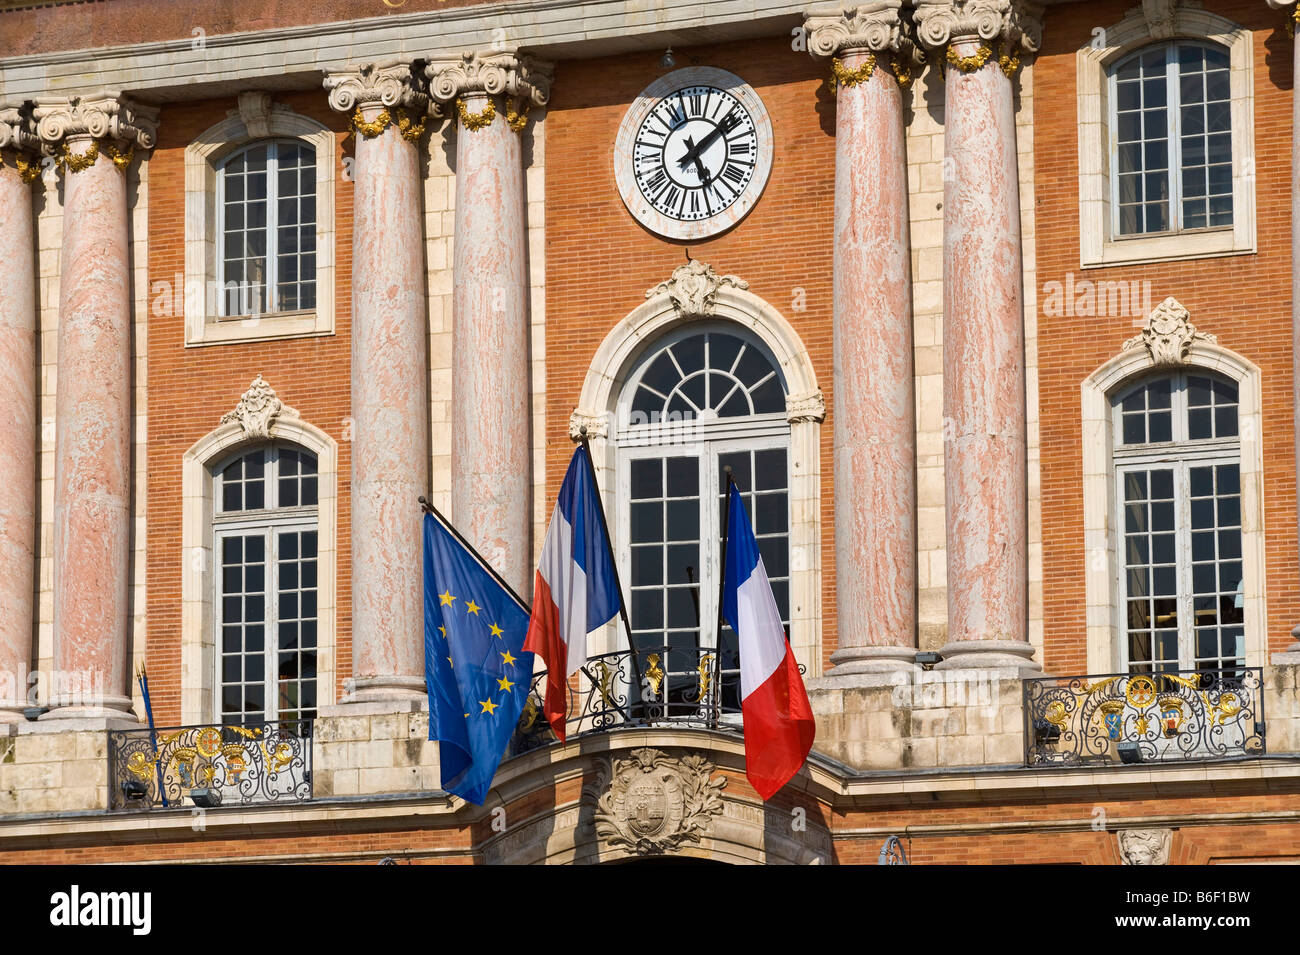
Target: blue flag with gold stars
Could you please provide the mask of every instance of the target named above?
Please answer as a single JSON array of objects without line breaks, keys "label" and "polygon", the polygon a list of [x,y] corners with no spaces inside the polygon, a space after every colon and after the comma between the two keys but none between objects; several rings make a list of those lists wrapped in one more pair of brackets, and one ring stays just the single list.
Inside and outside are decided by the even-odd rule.
[{"label": "blue flag with gold stars", "polygon": [[522,650],[531,614],[437,518],[427,513],[424,519],[424,583],[426,678],[430,711],[429,739],[439,741],[442,789],[482,806],[529,692],[534,656]]}]

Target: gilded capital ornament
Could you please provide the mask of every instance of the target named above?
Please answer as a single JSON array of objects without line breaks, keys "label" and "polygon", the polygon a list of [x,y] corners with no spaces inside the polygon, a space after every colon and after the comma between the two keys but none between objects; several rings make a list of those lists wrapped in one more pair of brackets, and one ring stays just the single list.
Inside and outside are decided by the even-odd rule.
[{"label": "gilded capital ornament", "polygon": [[[513,131],[520,132],[526,127],[528,110],[545,106],[549,100],[553,71],[552,65],[523,54],[466,51],[458,57],[445,57],[432,59],[425,70],[433,100],[443,109],[454,108],[464,129],[472,132],[490,125],[500,111]],[[498,97],[505,102],[501,111],[493,100]]]},{"label": "gilded capital ornament", "polygon": [[[874,0],[865,4],[816,7],[807,13],[805,19],[809,52],[816,57],[832,57],[832,69],[837,88],[856,85],[869,79],[881,59],[888,61],[899,83],[905,85],[910,82],[913,67],[923,61],[923,54],[916,48],[913,23],[901,16],[902,0]],[[839,58],[845,54],[864,54],[867,58],[855,69],[846,68]]]},{"label": "gilded capital ornament", "polygon": [[914,15],[918,42],[925,48],[946,56],[951,43],[962,41],[977,41],[983,47],[1001,46],[1006,57],[1017,57],[1022,52],[1032,53],[1038,50],[1041,40],[1041,6],[1028,0],[916,0]]},{"label": "gilded capital ornament", "polygon": [[55,157],[59,168],[77,172],[90,168],[102,153],[124,172],[131,162],[136,148],[151,149],[156,141],[158,110],[135,102],[123,96],[99,94],[37,104],[33,114],[37,122],[37,134],[46,153]]},{"label": "gilded capital ornament", "polygon": [[8,165],[14,167],[25,184],[34,181],[40,174],[40,164],[38,156],[40,145],[30,107],[15,108],[5,107],[0,109],[0,167]]},{"label": "gilded capital ornament", "polygon": [[430,100],[424,78],[409,62],[395,61],[384,61],[353,67],[339,67],[328,70],[323,83],[331,108],[348,114],[357,109],[402,107],[420,113],[427,112]]}]

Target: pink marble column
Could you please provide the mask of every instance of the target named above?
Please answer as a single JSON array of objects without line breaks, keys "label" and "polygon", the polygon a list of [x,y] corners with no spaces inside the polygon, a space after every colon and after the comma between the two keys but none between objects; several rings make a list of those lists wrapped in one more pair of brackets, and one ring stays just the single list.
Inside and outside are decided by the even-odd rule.
[{"label": "pink marble column", "polygon": [[897,1],[852,8],[837,15],[808,17],[810,52],[837,58],[834,284],[834,455],[836,591],[838,648],[832,655],[832,676],[915,667],[916,633],[915,432],[909,214],[902,90],[893,70],[898,68],[907,81],[913,46],[901,33]]},{"label": "pink marble column", "polygon": [[[0,686],[0,724],[22,722],[32,652],[34,627],[35,521],[36,374],[35,335],[36,320],[35,267],[35,240],[31,183],[40,168],[30,121],[16,110],[0,109],[0,261],[4,270],[4,289],[0,297],[0,394],[6,396],[0,408]],[[19,172],[18,162],[31,164],[27,176]]]},{"label": "pink marble column", "polygon": [[452,521],[519,593],[530,593],[533,572],[532,527],[532,476],[530,340],[524,175],[521,143],[524,119],[518,119],[526,105],[544,105],[549,89],[549,72],[525,58],[501,54],[483,54],[430,64],[431,94],[446,106],[456,125],[456,176],[453,315]]},{"label": "pink marble column", "polygon": [[[1295,414],[1294,438],[1296,473],[1300,474],[1300,155],[1297,151],[1300,147],[1300,96],[1293,92],[1293,135],[1291,196],[1292,200],[1292,314],[1293,406]],[[1300,9],[1293,0],[1266,0],[1271,8],[1283,11],[1291,24],[1290,32],[1294,33],[1297,25],[1295,19],[1296,11]],[[1300,623],[1291,632],[1296,641],[1285,649],[1285,653],[1300,663]],[[1293,77],[1300,77],[1300,42],[1293,40]],[[1298,529],[1300,529],[1300,504],[1297,508]]]},{"label": "pink marble column", "polygon": [[355,130],[351,407],[353,422],[351,512],[354,688],[346,702],[423,697],[425,690],[423,652],[422,535],[419,496],[428,492],[429,443],[427,304],[423,254],[422,201],[417,132],[409,125],[404,136],[395,119],[422,124],[429,99],[415,88],[408,64],[333,74],[326,81],[332,105],[354,117]]},{"label": "pink marble column", "polygon": [[[1033,649],[1027,640],[1027,496],[1025,363],[1020,216],[1012,81],[998,64],[999,49],[1020,47],[1021,35],[1012,21],[986,17],[987,6],[958,2],[921,2],[917,8],[920,37],[948,62],[945,89],[944,314],[943,331],[945,486],[948,614],[948,640],[940,667],[1032,667]],[[935,22],[927,17],[938,8],[948,14],[942,44],[933,44]]]},{"label": "pink marble column", "polygon": [[[41,138],[66,152],[63,170],[63,245],[61,249],[54,507],[54,564],[52,709],[42,719],[91,718],[132,718],[128,681],[128,595],[131,521],[132,357],[132,320],[126,176],[129,148],[153,145],[152,123],[115,98],[37,108]],[[122,157],[122,169],[110,156]]]}]

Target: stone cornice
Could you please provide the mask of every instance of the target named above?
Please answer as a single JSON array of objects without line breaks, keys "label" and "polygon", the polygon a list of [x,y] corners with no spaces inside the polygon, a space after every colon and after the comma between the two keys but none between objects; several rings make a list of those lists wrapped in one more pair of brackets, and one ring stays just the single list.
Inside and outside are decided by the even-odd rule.
[{"label": "stone cornice", "polygon": [[873,2],[855,5],[820,7],[812,8],[805,17],[809,52],[815,56],[834,57],[853,52],[888,53],[906,55],[912,54],[915,47],[912,24],[901,16],[902,0],[873,0]]},{"label": "stone cornice", "polygon": [[358,108],[376,107],[383,108],[402,107],[424,113],[429,107],[429,96],[423,76],[413,69],[410,62],[389,60],[355,67],[347,65],[328,69],[324,81],[330,106],[340,112],[350,112]]},{"label": "stone cornice", "polygon": [[451,104],[459,98],[476,94],[508,97],[519,103],[539,107],[545,106],[549,99],[553,70],[551,65],[525,55],[490,51],[482,52],[466,51],[455,57],[439,57],[431,59],[425,70],[430,86],[430,95],[439,105]]},{"label": "stone cornice", "polygon": [[914,12],[918,42],[928,50],[942,51],[956,41],[977,41],[983,44],[1000,43],[1009,54],[1020,51],[1037,52],[1041,41],[1041,6],[1024,0],[916,0]]},{"label": "stone cornice", "polygon": [[156,141],[158,109],[136,103],[126,97],[100,93],[94,96],[75,97],[64,100],[44,101],[35,107],[34,116],[37,121],[37,134],[48,152],[53,152],[58,146],[81,141],[107,139],[125,143],[132,147],[151,149]]}]

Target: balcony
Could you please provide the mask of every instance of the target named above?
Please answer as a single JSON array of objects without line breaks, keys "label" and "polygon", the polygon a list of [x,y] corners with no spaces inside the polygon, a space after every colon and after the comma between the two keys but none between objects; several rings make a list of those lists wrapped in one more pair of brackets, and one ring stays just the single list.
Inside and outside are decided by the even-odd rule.
[{"label": "balcony", "polygon": [[[724,648],[720,671],[716,648],[681,644],[641,648],[637,654],[625,649],[592,657],[570,680],[570,710],[566,722],[567,739],[586,734],[624,728],[671,725],[741,732],[740,670],[734,649]],[[540,671],[532,677],[530,692],[509,751],[512,756],[552,743],[555,737],[541,712],[546,671]]]},{"label": "balcony", "polygon": [[156,751],[148,728],[108,732],[109,809],[149,809],[162,807],[236,805],[303,802],[312,799],[312,720],[298,720],[241,725],[205,725],[157,729]]},{"label": "balcony", "polygon": [[1066,766],[1246,759],[1265,755],[1262,668],[1241,668],[1042,678],[1023,681],[1026,757],[1028,766]]}]

